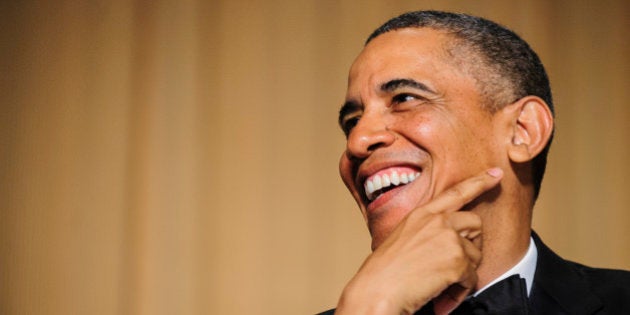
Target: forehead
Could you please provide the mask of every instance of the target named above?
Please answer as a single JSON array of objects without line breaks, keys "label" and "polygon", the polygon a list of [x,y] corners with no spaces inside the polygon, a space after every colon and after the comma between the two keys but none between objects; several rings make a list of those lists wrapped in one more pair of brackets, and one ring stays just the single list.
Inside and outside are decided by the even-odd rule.
[{"label": "forehead", "polygon": [[363,86],[376,86],[383,82],[395,77],[404,77],[420,79],[431,85],[431,81],[452,80],[459,78],[468,77],[457,64],[456,58],[449,54],[448,49],[453,40],[449,35],[442,31],[426,28],[406,28],[381,34],[366,45],[351,67],[349,75],[349,89],[355,83],[359,83]]}]

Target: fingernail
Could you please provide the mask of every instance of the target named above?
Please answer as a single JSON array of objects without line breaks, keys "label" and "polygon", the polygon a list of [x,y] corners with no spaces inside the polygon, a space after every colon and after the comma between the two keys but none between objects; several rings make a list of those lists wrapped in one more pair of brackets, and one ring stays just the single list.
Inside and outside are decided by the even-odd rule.
[{"label": "fingernail", "polygon": [[495,177],[500,177],[503,173],[502,169],[498,168],[493,168],[488,170],[487,171],[487,172],[490,176]]}]

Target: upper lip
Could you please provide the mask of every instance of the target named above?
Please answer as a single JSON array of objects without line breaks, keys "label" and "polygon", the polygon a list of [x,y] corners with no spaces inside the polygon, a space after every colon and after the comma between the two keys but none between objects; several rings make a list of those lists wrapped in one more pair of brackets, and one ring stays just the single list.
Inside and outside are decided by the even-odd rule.
[{"label": "upper lip", "polygon": [[355,177],[355,185],[360,192],[362,197],[366,203],[369,203],[363,186],[366,180],[372,175],[382,170],[393,167],[410,167],[422,171],[422,166],[418,164],[409,161],[395,160],[385,160],[372,163],[367,163],[363,162],[359,167],[357,173]]}]

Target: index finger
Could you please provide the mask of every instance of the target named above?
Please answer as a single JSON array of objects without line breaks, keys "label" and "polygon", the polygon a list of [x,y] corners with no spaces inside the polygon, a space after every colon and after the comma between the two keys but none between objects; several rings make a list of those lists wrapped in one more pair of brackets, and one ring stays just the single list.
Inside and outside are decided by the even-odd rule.
[{"label": "index finger", "polygon": [[503,171],[499,168],[491,168],[477,175],[467,179],[457,184],[441,193],[428,203],[421,207],[427,211],[433,213],[441,213],[456,212],[485,192],[496,186],[500,181],[503,176]]}]

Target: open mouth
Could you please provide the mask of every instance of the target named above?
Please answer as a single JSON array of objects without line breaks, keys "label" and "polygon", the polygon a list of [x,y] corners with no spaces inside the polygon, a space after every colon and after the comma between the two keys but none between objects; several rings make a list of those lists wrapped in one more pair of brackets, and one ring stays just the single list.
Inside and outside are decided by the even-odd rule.
[{"label": "open mouth", "polygon": [[366,179],[364,186],[365,194],[368,200],[371,201],[375,200],[384,193],[395,188],[411,183],[420,176],[420,172],[414,169],[407,167],[399,167],[395,168],[390,168],[380,171]]}]

